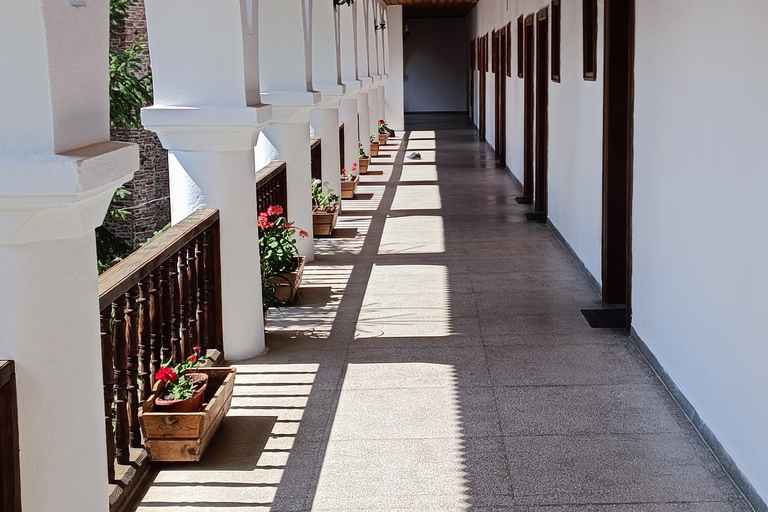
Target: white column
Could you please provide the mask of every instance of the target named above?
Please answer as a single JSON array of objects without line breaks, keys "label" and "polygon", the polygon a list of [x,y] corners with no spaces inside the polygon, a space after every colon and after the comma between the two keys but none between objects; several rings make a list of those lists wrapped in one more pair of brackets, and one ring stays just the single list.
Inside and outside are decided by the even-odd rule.
[{"label": "white column", "polygon": [[370,111],[371,113],[369,98],[371,89],[369,86],[365,86],[358,92],[357,99],[357,104],[359,120],[358,136],[361,143],[366,154],[370,156],[370,142],[369,138],[370,130]]},{"label": "white column", "polygon": [[[288,208],[290,220],[312,235],[310,145],[310,128],[309,123],[312,109],[320,102],[321,94],[313,89],[312,64],[312,22],[313,2],[309,0],[261,0],[259,4],[260,75],[262,82],[262,100],[274,106],[274,119],[264,130],[257,147],[257,163],[262,164],[277,159],[285,161],[287,170]],[[301,254],[311,262],[314,258],[314,245],[311,237],[299,239],[297,245]]]},{"label": "white column", "polygon": [[403,27],[402,6],[398,5],[387,6],[388,57],[387,86],[385,90],[386,104],[386,117],[389,127],[395,130],[405,130],[404,109],[403,51]]},{"label": "white column", "polygon": [[328,98],[312,111],[311,125],[314,129],[316,136],[321,138],[322,179],[337,195],[341,195],[341,185],[340,174],[341,166],[339,128],[339,98]]},{"label": "white column", "polygon": [[0,280],[3,292],[0,302],[0,358],[16,361],[22,507],[24,511],[49,512],[109,511],[96,253],[94,229],[101,224],[114,192],[139,167],[137,146],[109,141],[108,60],[108,3],[89,1],[87,7],[74,7],[67,1],[5,2],[0,25],[0,103]]},{"label": "white column", "polygon": [[254,148],[259,130],[271,117],[271,107],[259,104],[258,41],[255,10],[250,9],[251,0],[220,0],[214,4],[205,0],[146,0],[147,23],[154,81],[155,105],[141,111],[145,128],[156,132],[169,154],[172,222],[176,223],[199,208],[217,208],[220,212],[220,238],[222,297],[222,320],[225,356],[230,360],[243,360],[257,355],[264,351],[264,334],[256,204]]},{"label": "white column", "polygon": [[358,126],[357,127],[358,119],[357,90],[353,93],[349,93],[340,99],[339,108],[339,116],[340,122],[344,123],[344,166],[347,171],[351,171],[353,163],[358,163],[358,148],[357,144],[359,139]]}]

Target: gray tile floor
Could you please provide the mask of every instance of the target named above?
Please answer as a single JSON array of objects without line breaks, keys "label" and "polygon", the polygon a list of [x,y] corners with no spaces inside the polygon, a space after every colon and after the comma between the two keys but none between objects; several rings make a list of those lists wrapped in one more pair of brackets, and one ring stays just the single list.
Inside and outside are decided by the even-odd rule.
[{"label": "gray tile floor", "polygon": [[[336,237],[317,241],[317,258],[308,268],[297,305],[270,314],[267,355],[239,365],[233,408],[201,464],[164,467],[138,510],[406,511],[625,512],[719,512],[751,510],[652,371],[621,333],[591,329],[578,311],[601,304],[598,296],[546,226],[524,222],[526,208],[513,201],[520,192],[463,120],[441,116],[415,117],[410,136],[392,141],[361,182],[358,198],[345,202]],[[403,158],[415,149],[423,153],[421,162]]]}]

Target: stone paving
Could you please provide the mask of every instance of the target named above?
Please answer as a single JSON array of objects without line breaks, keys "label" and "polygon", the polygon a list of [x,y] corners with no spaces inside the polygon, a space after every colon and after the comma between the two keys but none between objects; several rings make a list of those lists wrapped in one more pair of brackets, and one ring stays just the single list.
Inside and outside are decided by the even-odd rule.
[{"label": "stone paving", "polygon": [[[201,464],[162,467],[137,510],[142,511],[305,511],[726,512],[751,510],[654,373],[622,333],[590,328],[578,310],[600,305],[600,299],[546,225],[525,222],[526,207],[515,203],[518,188],[463,119],[446,116],[412,116],[410,134],[392,140],[362,179],[356,200],[345,201],[336,235],[317,241],[317,258],[307,269],[299,301],[291,307],[269,314],[267,355],[239,364],[233,408]],[[415,150],[423,155],[419,162],[404,158]]]}]

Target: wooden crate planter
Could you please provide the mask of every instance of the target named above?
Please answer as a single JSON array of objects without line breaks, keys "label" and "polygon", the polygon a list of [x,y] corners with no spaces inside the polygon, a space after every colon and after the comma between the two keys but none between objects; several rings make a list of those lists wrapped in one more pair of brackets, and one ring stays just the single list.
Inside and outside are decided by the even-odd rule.
[{"label": "wooden crate planter", "polygon": [[304,256],[295,257],[295,269],[293,270],[268,279],[267,284],[275,285],[275,298],[278,302],[285,303],[290,303],[296,296],[299,290],[301,283],[306,261]]},{"label": "wooden crate planter", "polygon": [[355,175],[351,180],[343,181],[341,183],[341,199],[353,199],[355,195],[358,186],[359,180],[359,176]]},{"label": "wooden crate planter", "polygon": [[370,155],[371,157],[378,156],[379,152],[379,143],[377,142],[371,142],[370,145]]},{"label": "wooden crate planter", "polygon": [[389,136],[386,134],[379,133],[378,137],[379,139],[379,144],[382,145],[386,145],[388,141]]},{"label": "wooden crate planter", "polygon": [[359,174],[367,174],[367,172],[370,160],[369,157],[360,157],[359,160]]},{"label": "wooden crate planter", "polygon": [[313,231],[315,236],[328,236],[332,234],[336,224],[339,212],[338,208],[333,213],[319,212],[313,212]]},{"label": "wooden crate planter", "polygon": [[158,412],[154,410],[155,400],[161,388],[157,386],[150,398],[143,403],[138,415],[145,442],[145,448],[152,461],[173,462],[199,462],[202,456],[230,408],[233,394],[236,369],[214,367],[212,368],[200,368],[194,371],[208,374],[209,380],[205,395],[204,404],[202,411],[191,413],[174,413]]}]

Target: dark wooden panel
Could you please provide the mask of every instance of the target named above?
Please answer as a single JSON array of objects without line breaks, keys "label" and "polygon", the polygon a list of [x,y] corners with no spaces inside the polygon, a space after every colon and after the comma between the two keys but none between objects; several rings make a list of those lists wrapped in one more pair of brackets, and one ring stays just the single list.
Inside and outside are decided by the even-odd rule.
[{"label": "dark wooden panel", "polygon": [[0,361],[0,512],[21,512],[21,500],[19,460],[18,419],[15,375],[13,362]]},{"label": "dark wooden panel", "polygon": [[597,79],[597,46],[598,24],[598,13],[597,0],[582,0],[583,4],[583,71],[585,80],[594,81]]},{"label": "dark wooden panel", "polygon": [[561,78],[561,0],[552,0],[551,9],[552,9],[551,16],[552,43],[551,54],[552,59],[551,68],[551,73],[552,81],[560,84]]},{"label": "dark wooden panel", "polygon": [[535,147],[536,155],[535,159],[536,173],[534,208],[535,212],[545,219],[548,212],[548,103],[549,71],[548,61],[549,57],[548,46],[548,8],[543,8],[537,15],[536,90],[536,143]]}]

